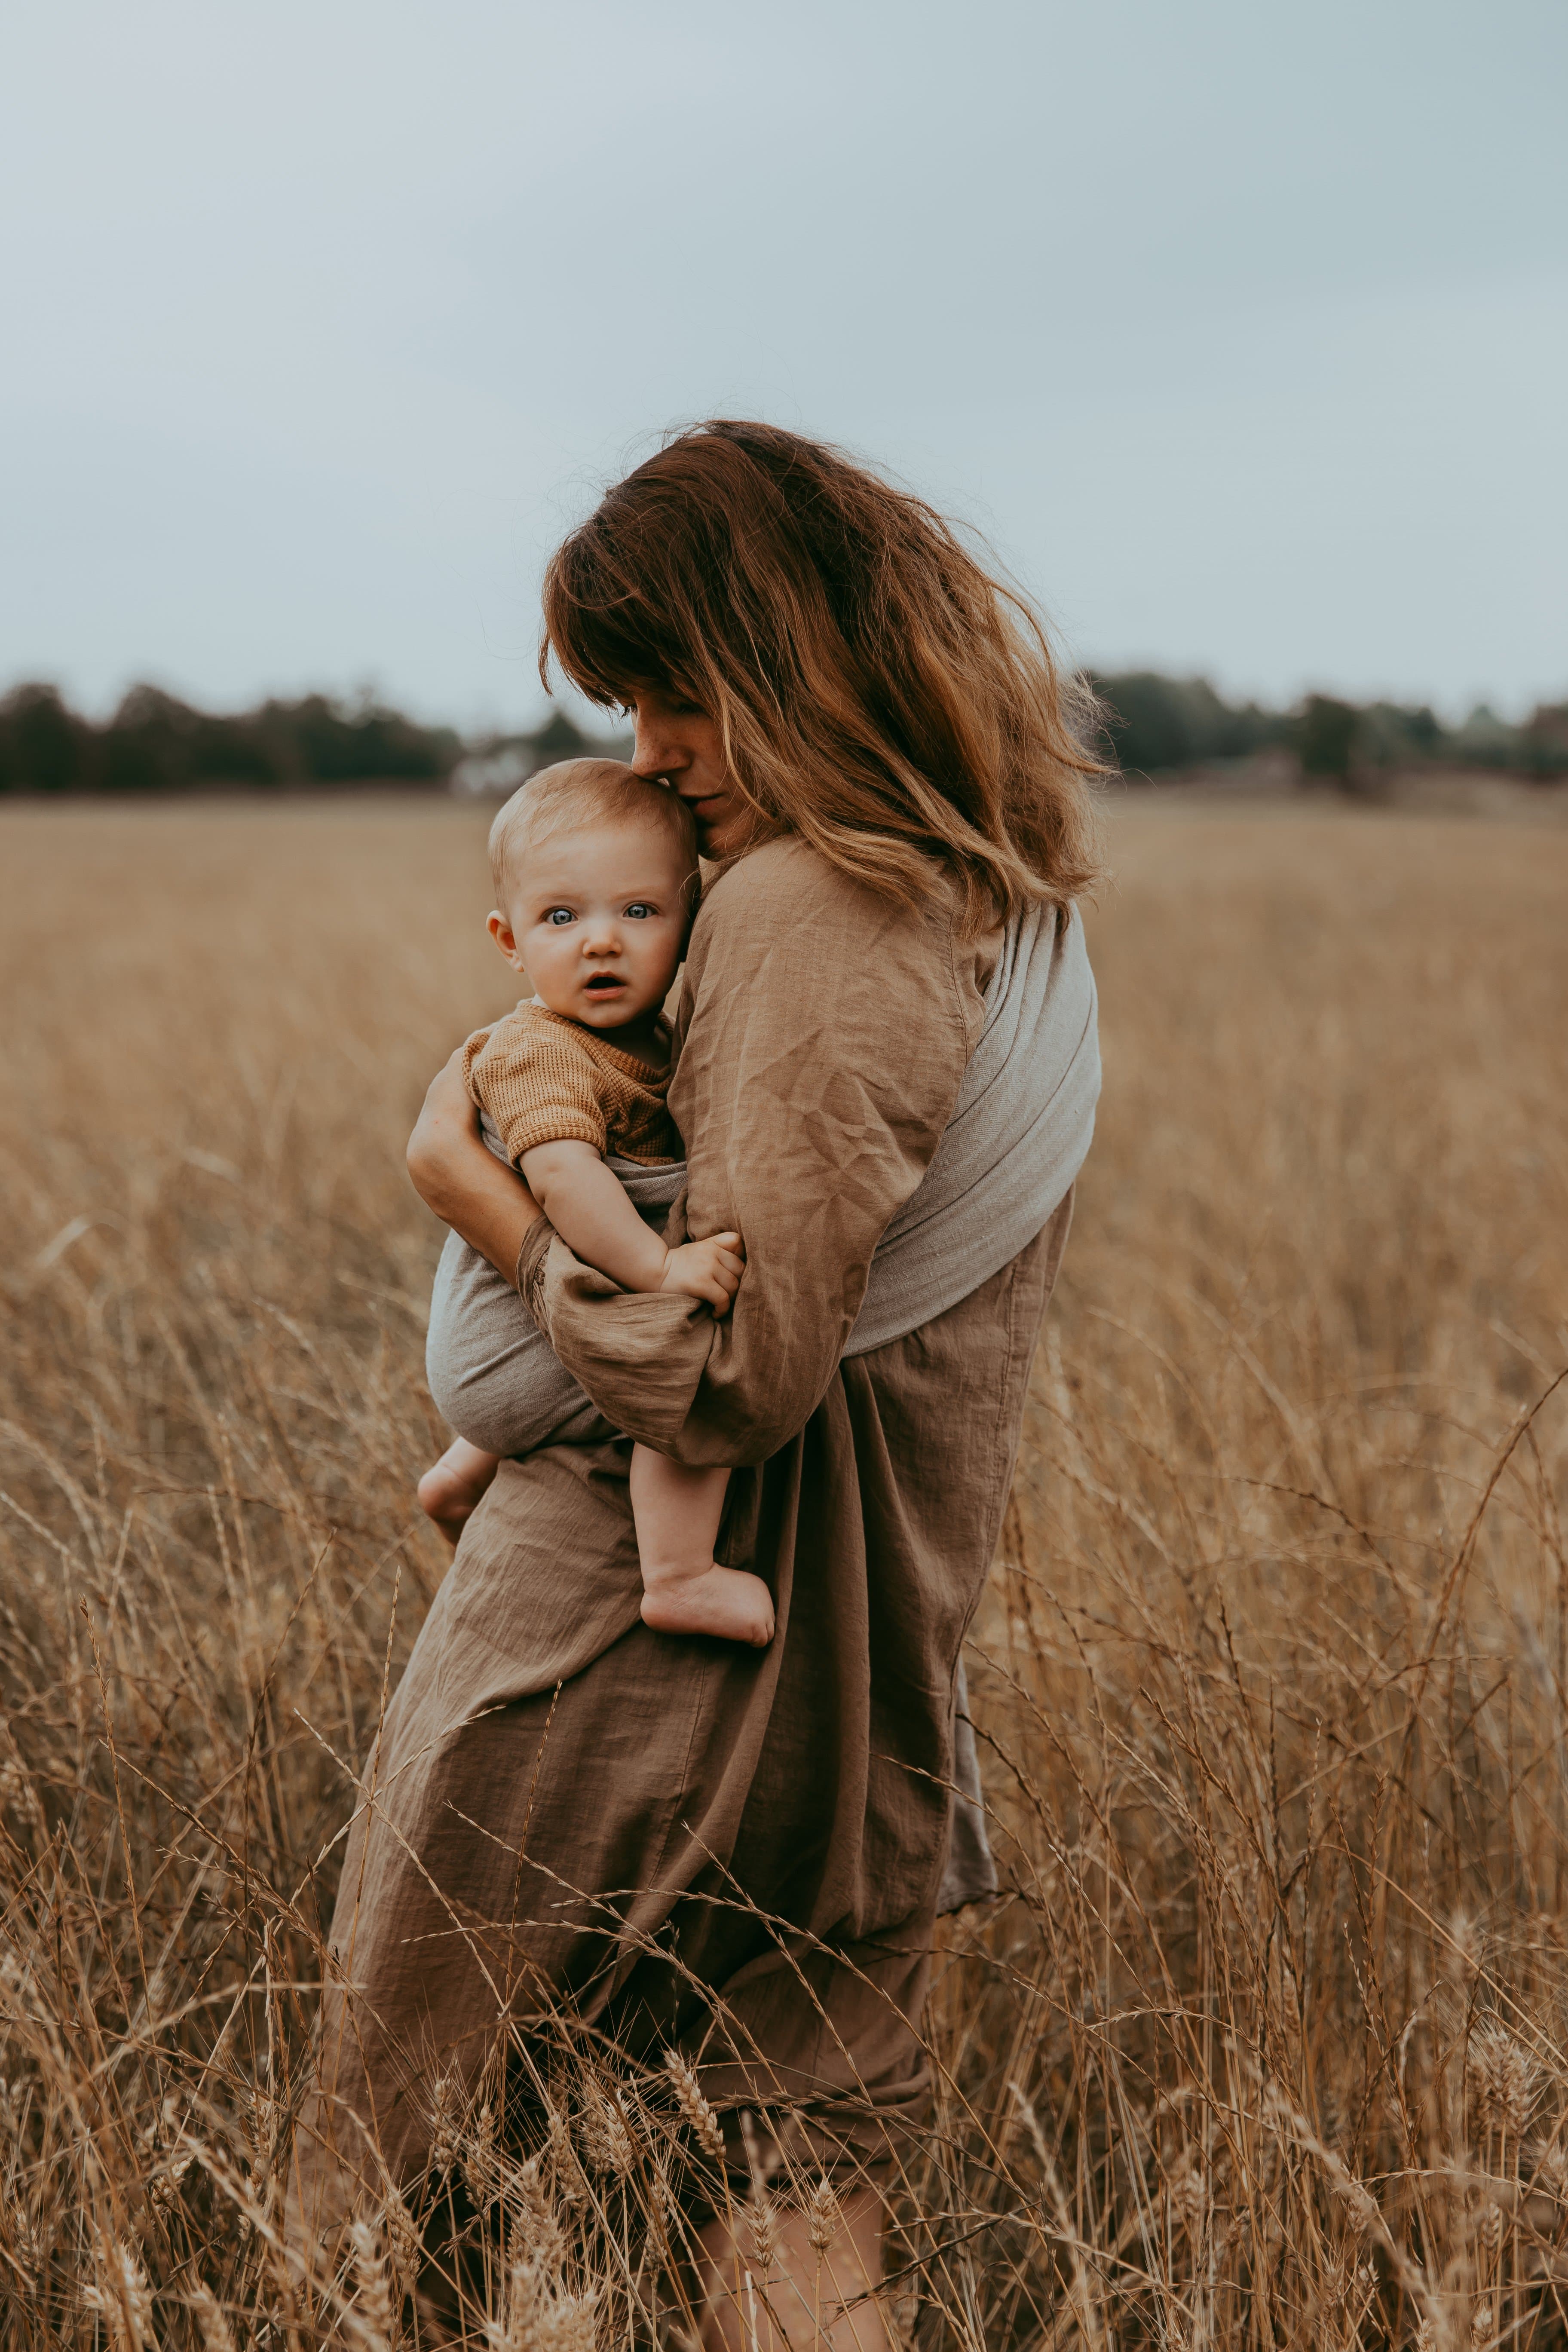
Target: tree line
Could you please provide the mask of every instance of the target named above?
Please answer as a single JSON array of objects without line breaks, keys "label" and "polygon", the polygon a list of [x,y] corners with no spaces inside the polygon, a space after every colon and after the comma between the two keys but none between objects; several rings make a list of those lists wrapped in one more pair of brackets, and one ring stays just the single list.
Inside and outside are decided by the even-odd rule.
[{"label": "tree line", "polygon": [[1106,738],[1114,761],[1130,779],[1226,765],[1269,751],[1283,751],[1298,761],[1304,777],[1335,782],[1351,790],[1399,770],[1443,767],[1506,772],[1545,781],[1568,775],[1568,704],[1540,706],[1522,725],[1505,722],[1481,704],[1459,726],[1447,726],[1426,706],[1410,707],[1380,700],[1362,706],[1324,694],[1310,694],[1291,710],[1271,710],[1254,703],[1228,703],[1204,678],[1180,679],[1147,671],[1089,676],[1103,709]]},{"label": "tree line", "polygon": [[[134,687],[108,721],[96,724],[72,709],[50,684],[28,683],[0,698],[0,793],[140,795],[218,789],[261,791],[331,790],[373,783],[505,790],[536,765],[585,750],[625,749],[593,741],[561,710],[537,731],[467,742],[452,729],[426,726],[367,697],[348,704],[317,693],[292,702],[274,699],[238,715],[209,715],[150,685]],[[1207,680],[1140,672],[1090,675],[1102,711],[1105,751],[1131,780],[1218,767],[1277,750],[1297,761],[1303,775],[1356,791],[1397,770],[1441,766],[1502,771],[1544,781],[1568,776],[1568,704],[1540,707],[1524,724],[1511,725],[1480,706],[1459,726],[1446,726],[1430,709],[1380,702],[1360,705],[1316,693],[1289,711],[1226,701]]]},{"label": "tree line", "polygon": [[315,694],[293,702],[269,700],[246,714],[214,717],[152,686],[133,687],[108,722],[97,725],[69,709],[53,686],[27,683],[0,699],[0,790],[50,794],[103,793],[130,795],[215,788],[329,788],[376,782],[441,785],[463,753],[462,740],[450,729],[426,728],[368,698],[349,705]]}]

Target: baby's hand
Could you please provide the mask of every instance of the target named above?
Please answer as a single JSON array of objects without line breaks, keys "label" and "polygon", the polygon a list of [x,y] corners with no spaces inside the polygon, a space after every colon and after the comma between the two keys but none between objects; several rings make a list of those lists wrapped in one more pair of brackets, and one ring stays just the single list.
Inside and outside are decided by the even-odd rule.
[{"label": "baby's hand", "polygon": [[744,1271],[744,1248],[740,1234],[727,1231],[706,1240],[687,1243],[668,1251],[660,1288],[681,1292],[706,1301],[717,1317],[726,1313]]}]

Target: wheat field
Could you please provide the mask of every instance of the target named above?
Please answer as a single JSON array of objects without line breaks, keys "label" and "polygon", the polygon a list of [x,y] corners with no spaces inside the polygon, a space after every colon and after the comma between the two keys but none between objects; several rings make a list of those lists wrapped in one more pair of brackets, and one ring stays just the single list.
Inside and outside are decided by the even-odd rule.
[{"label": "wheat field", "polygon": [[[928,2025],[936,2084],[931,2132],[893,2189],[887,2292],[863,2338],[978,2352],[1271,2347],[1536,2347],[1568,2343],[1568,1574],[1562,1530],[1568,1440],[1568,828],[1299,804],[1237,811],[1144,795],[1111,811],[1114,884],[1090,919],[1107,1065],[1100,1127],[1035,1381],[1014,1504],[969,1664],[1005,1897],[946,1926]],[[405,1186],[400,1150],[426,1076],[464,1031],[510,1000],[487,940],[482,811],[390,801],[0,811],[0,1178],[7,1208],[0,1411],[0,2341],[8,2347],[384,2347],[432,2340],[413,2299],[417,2217],[393,2200],[333,2279],[302,2280],[281,2228],[283,2182],[351,1776],[444,1566],[411,1491],[441,1432],[421,1386],[421,1320],[439,1235]],[[680,2182],[703,2164],[703,2118],[658,2083],[580,2083],[543,2157],[520,2163],[480,2113],[447,2118],[441,2161],[489,2217],[490,2262],[468,2276],[472,2342],[543,2352],[692,2340],[679,2251]],[[810,2186],[773,2180],[753,2193],[751,2264],[765,2336],[773,2207]],[[833,2264],[833,2206],[817,2186],[822,2259]]]}]

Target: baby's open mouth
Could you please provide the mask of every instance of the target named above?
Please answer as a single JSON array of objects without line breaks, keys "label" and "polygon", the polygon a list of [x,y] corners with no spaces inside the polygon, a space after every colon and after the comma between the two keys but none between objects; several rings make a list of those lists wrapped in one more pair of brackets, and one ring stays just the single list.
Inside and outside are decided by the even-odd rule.
[{"label": "baby's open mouth", "polygon": [[609,973],[599,973],[591,977],[585,984],[589,991],[601,992],[623,988],[626,984],[623,979],[616,975]]}]

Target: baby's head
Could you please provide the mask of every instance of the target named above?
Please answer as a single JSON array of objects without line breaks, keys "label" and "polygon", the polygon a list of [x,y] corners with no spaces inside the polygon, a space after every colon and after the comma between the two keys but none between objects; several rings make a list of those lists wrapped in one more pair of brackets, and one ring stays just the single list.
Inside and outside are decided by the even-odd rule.
[{"label": "baby's head", "polygon": [[489,850],[497,905],[488,926],[502,953],[550,1009],[599,1031],[614,1031],[658,1013],[680,961],[700,888],[694,820],[674,791],[642,778],[622,761],[582,759],[559,763],[534,776],[503,804],[490,827]]}]

